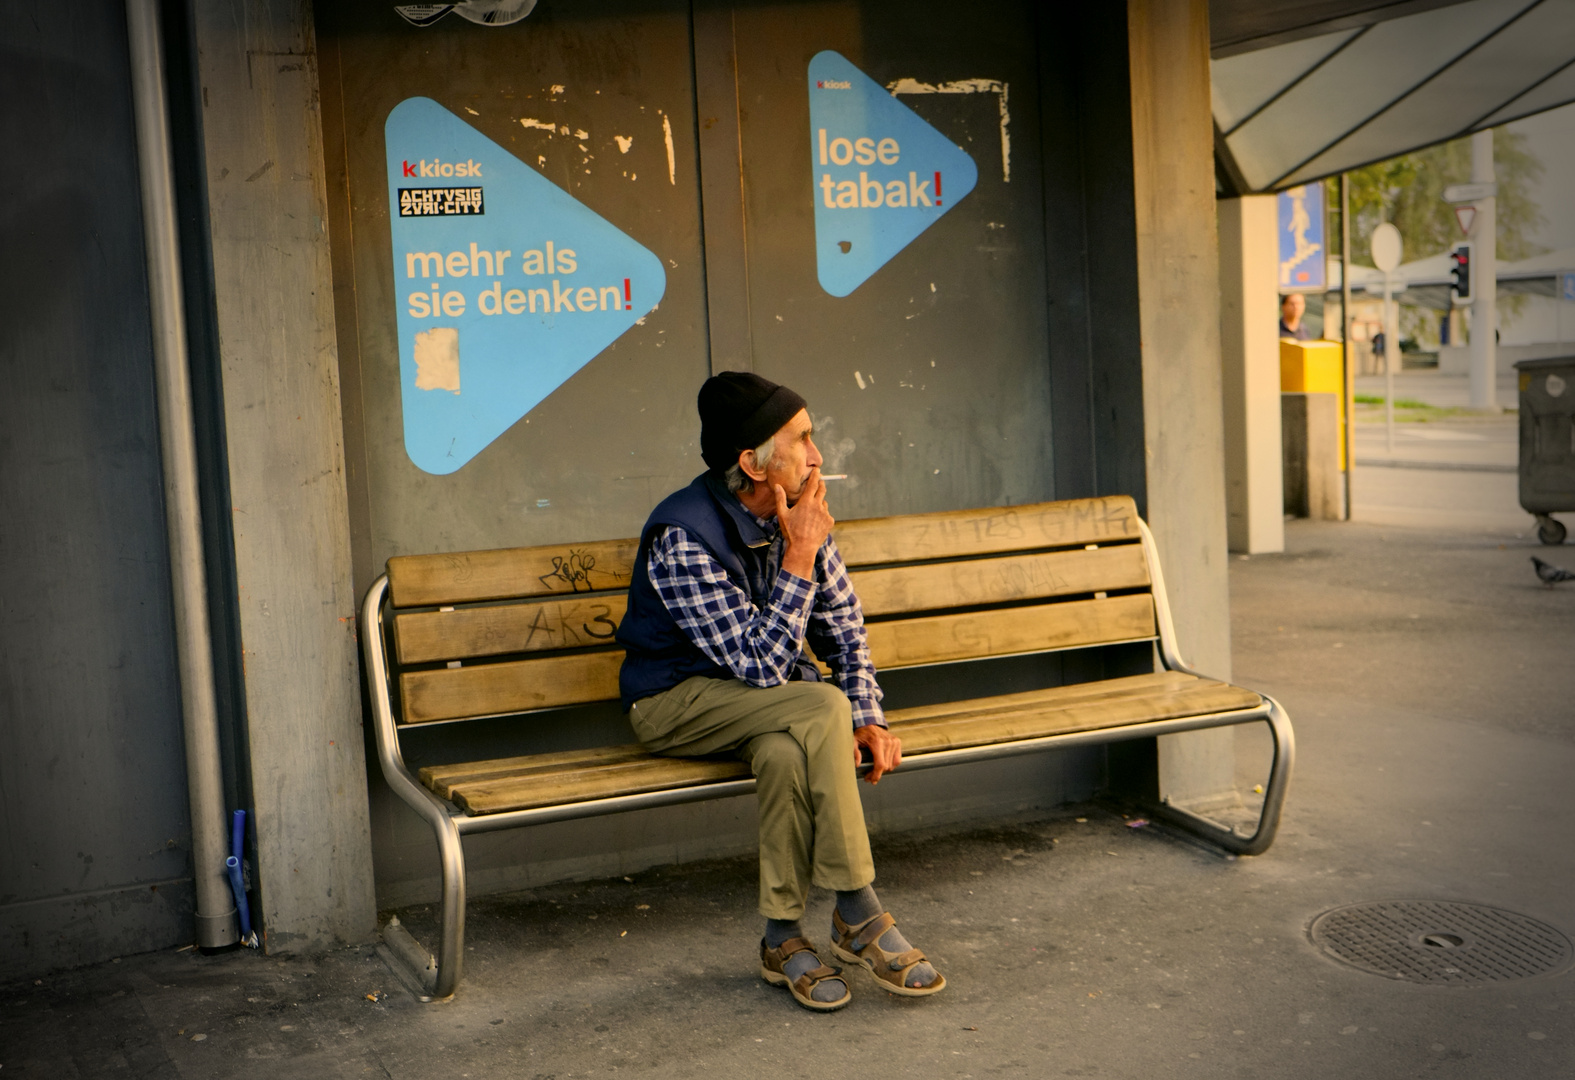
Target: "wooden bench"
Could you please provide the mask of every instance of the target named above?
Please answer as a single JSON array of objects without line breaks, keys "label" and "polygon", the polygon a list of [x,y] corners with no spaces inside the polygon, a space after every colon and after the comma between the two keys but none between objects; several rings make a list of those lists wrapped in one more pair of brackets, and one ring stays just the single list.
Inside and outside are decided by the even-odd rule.
[{"label": "wooden bench", "polygon": [[[1293,737],[1288,717],[1272,698],[1193,673],[1179,658],[1153,540],[1129,497],[1106,498],[840,522],[834,532],[864,607],[873,659],[881,671],[1128,643],[1137,647],[1144,674],[891,711],[887,720],[903,740],[903,772],[1066,746],[1117,741],[1261,721],[1274,733],[1274,758],[1257,829],[1249,837],[1166,803],[1151,812],[1237,854],[1260,854],[1274,839],[1292,765]],[[381,766],[390,786],[433,827],[439,847],[443,885],[441,941],[436,957],[419,950],[425,983],[434,998],[452,995],[461,974],[465,896],[462,835],[749,793],[755,782],[742,761],[658,758],[632,744],[430,766],[411,772],[400,746],[414,729],[567,708],[616,698],[621,652],[611,639],[623,611],[637,542],[630,539],[531,548],[392,558],[364,599],[362,636]],[[418,947],[399,929],[406,956]]]}]

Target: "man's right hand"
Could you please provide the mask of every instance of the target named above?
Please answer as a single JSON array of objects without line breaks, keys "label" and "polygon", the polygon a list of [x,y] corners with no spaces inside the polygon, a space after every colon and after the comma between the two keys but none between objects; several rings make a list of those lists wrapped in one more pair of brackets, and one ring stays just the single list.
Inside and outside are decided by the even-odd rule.
[{"label": "man's right hand", "polygon": [[782,568],[801,578],[813,581],[816,555],[830,533],[835,522],[825,502],[826,486],[818,467],[814,466],[797,501],[790,509],[784,490],[780,484],[773,485],[777,507],[777,521],[785,540]]}]

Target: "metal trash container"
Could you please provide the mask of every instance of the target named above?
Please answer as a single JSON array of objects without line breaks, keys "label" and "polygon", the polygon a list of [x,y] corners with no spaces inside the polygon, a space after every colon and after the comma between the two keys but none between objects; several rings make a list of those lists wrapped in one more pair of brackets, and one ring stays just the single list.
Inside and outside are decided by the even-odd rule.
[{"label": "metal trash container", "polygon": [[1514,365],[1519,374],[1519,500],[1523,508],[1537,517],[1539,538],[1543,544],[1555,545],[1565,542],[1566,526],[1549,515],[1556,512],[1575,512],[1575,356],[1522,361]]}]

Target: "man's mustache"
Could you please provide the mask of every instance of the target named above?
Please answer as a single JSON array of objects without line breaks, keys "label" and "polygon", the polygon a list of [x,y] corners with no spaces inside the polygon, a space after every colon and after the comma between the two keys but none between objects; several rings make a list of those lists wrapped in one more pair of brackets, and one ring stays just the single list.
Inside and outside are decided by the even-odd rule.
[{"label": "man's mustache", "polygon": [[797,500],[804,494],[813,473],[813,469],[806,473],[795,490],[790,492],[784,489],[784,493],[790,506],[794,505]]}]

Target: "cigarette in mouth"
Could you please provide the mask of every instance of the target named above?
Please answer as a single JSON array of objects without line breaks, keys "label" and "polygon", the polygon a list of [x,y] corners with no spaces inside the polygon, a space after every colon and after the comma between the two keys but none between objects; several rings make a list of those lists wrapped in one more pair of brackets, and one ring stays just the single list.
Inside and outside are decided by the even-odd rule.
[{"label": "cigarette in mouth", "polygon": [[847,474],[822,474],[821,479],[826,481],[837,480],[843,480],[847,479]]}]

